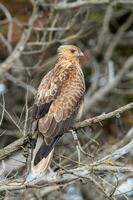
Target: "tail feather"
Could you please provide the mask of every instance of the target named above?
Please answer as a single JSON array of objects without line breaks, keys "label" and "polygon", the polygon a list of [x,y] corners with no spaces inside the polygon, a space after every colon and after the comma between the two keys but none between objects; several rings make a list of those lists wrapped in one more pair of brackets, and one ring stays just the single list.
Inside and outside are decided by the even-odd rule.
[{"label": "tail feather", "polygon": [[36,155],[34,161],[34,165],[37,165],[43,158],[47,158],[50,152],[52,151],[53,147],[53,142],[49,145],[45,144],[45,142],[43,142]]},{"label": "tail feather", "polygon": [[[46,145],[42,136],[38,136],[36,144],[35,149],[33,149],[32,156],[31,167],[31,171],[34,173],[38,173],[45,172],[49,166],[51,161],[54,150],[53,146],[50,146]],[[45,153],[48,152],[47,154]]]},{"label": "tail feather", "polygon": [[45,157],[36,165],[35,166],[32,162],[31,165],[31,171],[34,173],[38,173],[45,172],[48,168],[50,164],[54,150],[53,148],[52,150],[46,158]]},{"label": "tail feather", "polygon": [[[54,147],[55,145],[58,141],[62,135],[55,136],[54,138],[49,138],[49,141],[47,145],[47,140],[45,143],[44,137],[40,134],[38,134],[37,141],[35,147],[34,149],[33,147],[32,153],[31,170],[32,173],[41,173],[46,171],[49,166],[50,165],[54,150]],[[46,139],[48,139],[47,137]],[[51,139],[51,143],[50,141]]]}]

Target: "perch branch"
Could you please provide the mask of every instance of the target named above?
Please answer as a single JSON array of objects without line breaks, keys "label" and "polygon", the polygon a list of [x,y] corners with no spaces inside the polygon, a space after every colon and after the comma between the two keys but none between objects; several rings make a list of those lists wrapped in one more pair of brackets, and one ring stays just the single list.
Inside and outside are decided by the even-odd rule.
[{"label": "perch branch", "polygon": [[[74,130],[76,130],[83,127],[89,126],[93,124],[99,123],[105,120],[109,119],[113,117],[120,117],[120,113],[121,114],[133,108],[133,102],[130,103],[124,106],[119,108],[116,110],[106,114],[105,113],[99,116],[84,120],[85,121],[75,123],[75,125],[73,127]],[[21,147],[21,146],[26,144],[28,139],[27,137],[23,137],[19,139],[7,146],[0,150],[0,160],[1,160],[6,157],[11,155],[13,152],[18,151]]]},{"label": "perch branch", "polygon": [[98,166],[94,164],[93,165],[80,167],[74,169],[68,170],[65,173],[64,171],[60,172],[60,175],[58,175],[58,172],[53,175],[50,174],[46,175],[47,174],[43,175],[42,173],[41,177],[38,178],[30,182],[24,182],[24,180],[20,179],[14,179],[11,181],[4,181],[4,183],[3,184],[1,180],[0,187],[0,191],[7,190],[18,190],[28,188],[36,187],[40,188],[42,185],[45,186],[45,189],[51,185],[68,183],[69,182],[74,181],[83,177],[89,178],[91,173],[94,172],[100,173],[103,172],[111,172],[120,173],[133,172],[133,167],[129,166],[126,167],[112,166],[106,164],[98,165]]},{"label": "perch branch", "polygon": [[110,112],[106,114],[105,113],[99,116],[88,119],[85,120],[81,122],[77,122],[73,127],[74,130],[75,128],[75,130],[83,127],[90,126],[93,124],[102,122],[103,121],[107,119],[109,119],[115,117],[119,118],[122,113],[129,110],[133,108],[133,102],[132,102],[128,104],[115,110],[115,111]]}]

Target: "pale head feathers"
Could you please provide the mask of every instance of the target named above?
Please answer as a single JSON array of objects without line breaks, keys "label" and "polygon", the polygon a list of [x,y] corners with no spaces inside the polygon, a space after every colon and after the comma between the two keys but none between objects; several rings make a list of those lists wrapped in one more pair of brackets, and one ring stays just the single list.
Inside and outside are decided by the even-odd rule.
[{"label": "pale head feathers", "polygon": [[75,60],[80,60],[78,59],[82,56],[84,56],[84,55],[79,47],[77,47],[73,45],[61,45],[58,49],[58,53],[59,57],[62,57],[66,59]]}]

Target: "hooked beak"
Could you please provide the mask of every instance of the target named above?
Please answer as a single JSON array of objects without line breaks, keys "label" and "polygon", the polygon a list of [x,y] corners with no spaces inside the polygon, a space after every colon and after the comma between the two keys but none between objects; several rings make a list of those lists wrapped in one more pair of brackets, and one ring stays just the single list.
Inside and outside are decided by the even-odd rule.
[{"label": "hooked beak", "polygon": [[77,57],[83,57],[84,55],[82,51],[80,51],[77,53]]}]

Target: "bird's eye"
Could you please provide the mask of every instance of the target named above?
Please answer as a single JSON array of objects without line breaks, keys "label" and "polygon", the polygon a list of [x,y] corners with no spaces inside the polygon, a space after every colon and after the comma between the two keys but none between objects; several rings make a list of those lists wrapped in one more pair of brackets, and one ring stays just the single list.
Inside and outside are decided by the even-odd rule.
[{"label": "bird's eye", "polygon": [[74,53],[75,51],[75,49],[71,49],[71,53]]}]

